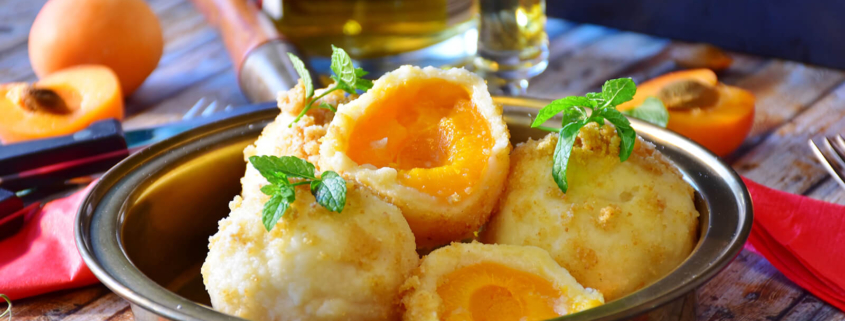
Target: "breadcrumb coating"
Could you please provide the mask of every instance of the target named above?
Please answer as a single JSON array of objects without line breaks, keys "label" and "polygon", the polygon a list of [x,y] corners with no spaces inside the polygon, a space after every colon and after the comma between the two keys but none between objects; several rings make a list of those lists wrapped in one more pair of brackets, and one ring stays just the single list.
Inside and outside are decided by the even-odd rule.
[{"label": "breadcrumb coating", "polygon": [[444,311],[444,301],[438,293],[438,288],[450,274],[463,268],[485,263],[492,263],[539,277],[551,283],[562,295],[555,299],[555,311],[562,315],[576,312],[603,304],[604,300],[601,294],[593,289],[585,288],[576,282],[574,278],[554,261],[545,250],[532,246],[498,245],[474,242],[470,243],[455,243],[438,249],[423,258],[420,265],[402,287],[402,306],[404,310],[402,321],[437,321],[444,320],[448,311]]},{"label": "breadcrumb coating", "polygon": [[[251,320],[386,320],[399,318],[397,304],[400,286],[418,262],[413,234],[398,208],[386,202],[354,182],[348,182],[347,204],[341,213],[330,212],[317,203],[307,187],[301,186],[296,189],[296,200],[270,232],[266,231],[261,220],[264,203],[270,198],[259,191],[267,181],[248,162],[246,173],[242,180],[243,192],[230,203],[231,215],[219,222],[219,231],[210,238],[209,253],[202,268],[203,279],[215,310]],[[254,155],[295,156],[317,163],[320,139],[326,134],[327,122],[331,121],[333,112],[314,108],[293,126],[287,127],[305,105],[304,87],[301,83],[294,88],[279,95],[280,116],[266,127],[256,142],[244,150],[245,160]],[[320,100],[336,106],[352,99],[334,91]]]},{"label": "breadcrumb coating", "polygon": [[637,290],[661,278],[677,267],[692,251],[698,236],[698,212],[694,205],[694,189],[682,179],[680,172],[653,145],[638,138],[630,158],[621,164],[618,157],[620,140],[612,125],[599,126],[592,122],[583,128],[575,142],[567,172],[569,191],[565,194],[559,190],[551,175],[552,158],[558,136],[552,133],[541,140],[530,140],[517,146],[512,154],[511,173],[502,200],[482,236],[482,240],[489,243],[539,246],[546,250],[584,286],[598,289],[610,301]]}]

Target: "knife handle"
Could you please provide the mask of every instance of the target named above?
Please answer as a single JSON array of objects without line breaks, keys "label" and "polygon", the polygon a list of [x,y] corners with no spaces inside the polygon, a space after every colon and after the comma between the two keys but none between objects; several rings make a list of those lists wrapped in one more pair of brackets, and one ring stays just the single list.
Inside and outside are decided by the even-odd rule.
[{"label": "knife handle", "polygon": [[195,5],[205,16],[208,22],[219,29],[225,45],[231,57],[237,72],[239,73],[244,60],[252,50],[269,41],[282,38],[271,20],[262,12],[256,6],[252,1],[246,0],[191,0]]},{"label": "knife handle", "polygon": [[32,187],[61,183],[69,179],[89,175],[107,170],[129,154],[121,125],[117,120],[112,119],[93,123],[85,129],[70,135],[58,137],[0,146],[0,187],[14,191]]},{"label": "knife handle", "polygon": [[20,228],[22,226],[23,220],[14,216],[23,209],[23,201],[12,192],[4,189],[0,189],[0,240],[16,233]]}]

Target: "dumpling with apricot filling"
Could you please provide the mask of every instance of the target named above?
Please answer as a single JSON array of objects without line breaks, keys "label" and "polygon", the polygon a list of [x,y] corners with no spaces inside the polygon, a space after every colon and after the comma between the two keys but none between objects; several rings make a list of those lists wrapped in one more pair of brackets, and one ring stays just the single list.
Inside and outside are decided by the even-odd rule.
[{"label": "dumpling with apricot filling", "polygon": [[545,250],[531,246],[491,245],[474,242],[470,243],[455,243],[432,252],[422,260],[421,264],[403,286],[402,304],[404,321],[470,321],[474,320],[505,321],[521,320],[533,321],[550,319],[588,309],[604,303],[602,295],[593,289],[585,289],[564,269],[553,260]]},{"label": "dumpling with apricot filling", "polygon": [[510,146],[509,133],[503,120],[501,108],[494,106],[483,79],[463,69],[442,70],[430,67],[424,68],[404,66],[381,77],[368,92],[351,102],[339,107],[321,146],[320,164],[322,169],[336,171],[345,177],[361,183],[401,209],[414,234],[419,248],[429,248],[469,237],[485,223],[502,190],[508,171]]}]

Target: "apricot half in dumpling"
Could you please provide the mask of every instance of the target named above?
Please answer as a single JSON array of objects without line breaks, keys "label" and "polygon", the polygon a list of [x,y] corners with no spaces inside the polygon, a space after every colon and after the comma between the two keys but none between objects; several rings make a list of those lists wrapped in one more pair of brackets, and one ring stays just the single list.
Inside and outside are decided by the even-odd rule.
[{"label": "apricot half in dumpling", "polygon": [[494,106],[483,79],[463,69],[442,70],[430,67],[424,68],[404,66],[376,80],[373,88],[355,100],[339,107],[321,146],[320,164],[324,170],[333,170],[366,186],[401,209],[413,232],[418,248],[429,248],[467,237],[485,223],[503,188],[509,166],[509,134],[502,117],[501,108]]},{"label": "apricot half in dumpling", "polygon": [[402,288],[403,321],[465,321],[496,320],[509,321],[518,320],[533,321],[550,319],[588,309],[605,303],[602,295],[595,290],[582,287],[566,270],[558,265],[545,250],[531,246],[498,245],[476,243],[455,243],[432,252],[422,260],[421,264],[405,282]]}]

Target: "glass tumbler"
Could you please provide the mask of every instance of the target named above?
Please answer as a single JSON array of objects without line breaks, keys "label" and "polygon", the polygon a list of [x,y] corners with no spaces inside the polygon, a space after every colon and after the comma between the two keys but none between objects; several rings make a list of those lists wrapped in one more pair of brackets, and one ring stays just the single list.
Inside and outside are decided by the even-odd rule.
[{"label": "glass tumbler", "polygon": [[545,0],[479,0],[479,16],[477,52],[474,64],[476,71],[487,76],[492,76],[509,81],[522,81],[526,84],[528,79],[539,74],[545,70],[548,64],[548,37],[545,30],[546,19],[545,12]]}]

